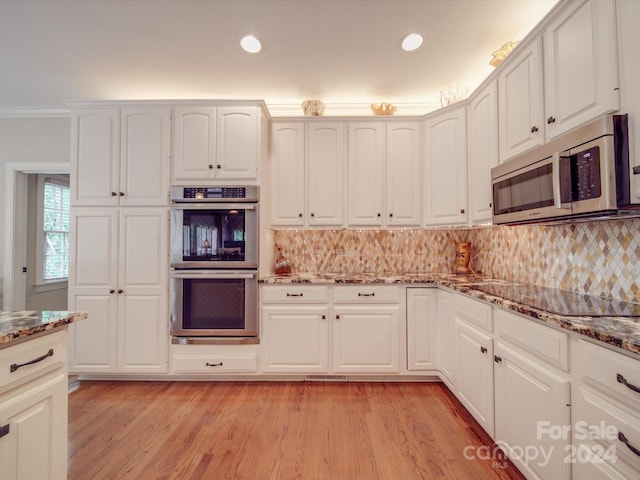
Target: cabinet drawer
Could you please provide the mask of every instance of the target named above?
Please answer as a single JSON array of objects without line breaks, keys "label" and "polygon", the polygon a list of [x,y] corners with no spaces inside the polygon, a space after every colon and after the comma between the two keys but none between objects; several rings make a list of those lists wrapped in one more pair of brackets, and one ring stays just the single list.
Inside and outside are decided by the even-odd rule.
[{"label": "cabinet drawer", "polygon": [[366,284],[357,284],[359,285],[341,286],[334,287],[334,303],[397,303],[399,300],[399,287],[395,286],[385,286]]},{"label": "cabinet drawer", "polygon": [[54,368],[66,365],[67,358],[66,329],[26,341],[0,350],[0,389],[17,381],[42,374]]},{"label": "cabinet drawer", "polygon": [[460,295],[455,295],[455,305],[456,315],[466,320],[470,323],[479,327],[489,332],[493,331],[493,322],[492,307],[485,303]]},{"label": "cabinet drawer", "polygon": [[306,303],[328,303],[328,286],[315,286],[291,284],[285,285],[262,286],[262,299],[263,303],[291,303],[295,304]]},{"label": "cabinet drawer", "polygon": [[588,383],[606,391],[612,397],[630,402],[636,407],[640,416],[640,390],[640,374],[640,361],[635,359],[581,339],[576,343],[576,369],[580,371],[582,379]]},{"label": "cabinet drawer", "polygon": [[568,334],[540,324],[528,319],[501,309],[496,308],[494,312],[495,329],[498,338],[507,342],[532,355],[536,358],[544,361],[565,371],[569,371],[568,350]]},{"label": "cabinet drawer", "polygon": [[242,353],[240,354],[214,354],[210,355],[198,354],[177,354],[172,357],[172,373],[206,373],[210,374],[227,373],[241,373],[246,372],[253,373],[257,372],[257,353]]},{"label": "cabinet drawer", "polygon": [[[605,471],[612,469],[617,471],[618,475],[613,475],[609,478],[627,478],[640,478],[640,456],[632,450],[640,450],[640,413],[612,401],[609,396],[588,386],[580,386],[573,391],[572,409],[573,444],[575,448],[575,458],[577,464],[587,463],[601,466],[600,470]],[[587,476],[577,476],[576,478],[607,478],[607,475],[592,477]]]}]

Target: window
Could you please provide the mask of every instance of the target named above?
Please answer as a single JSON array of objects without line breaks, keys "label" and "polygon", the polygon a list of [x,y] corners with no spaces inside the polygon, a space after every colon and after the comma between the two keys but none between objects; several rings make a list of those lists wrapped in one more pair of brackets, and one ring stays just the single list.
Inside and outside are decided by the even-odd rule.
[{"label": "window", "polygon": [[69,267],[69,243],[70,203],[70,190],[64,179],[42,176],[39,180],[40,203],[42,224],[41,233],[41,250],[42,257],[40,262],[38,275],[40,282],[44,283],[67,280]]}]

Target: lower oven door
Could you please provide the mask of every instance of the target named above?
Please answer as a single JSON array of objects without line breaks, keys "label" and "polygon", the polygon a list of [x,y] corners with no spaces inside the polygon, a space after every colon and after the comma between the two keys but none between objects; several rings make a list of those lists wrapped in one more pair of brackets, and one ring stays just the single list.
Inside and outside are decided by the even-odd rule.
[{"label": "lower oven door", "polygon": [[257,327],[258,310],[257,301],[257,270],[228,271],[222,270],[174,270],[171,275],[171,335],[179,337],[258,337]]}]

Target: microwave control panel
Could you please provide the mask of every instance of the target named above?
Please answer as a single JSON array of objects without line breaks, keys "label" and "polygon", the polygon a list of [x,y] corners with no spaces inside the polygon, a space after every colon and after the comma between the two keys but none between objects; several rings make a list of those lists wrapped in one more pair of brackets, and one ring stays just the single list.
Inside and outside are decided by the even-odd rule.
[{"label": "microwave control panel", "polygon": [[600,197],[602,193],[601,182],[600,159],[600,150],[598,145],[572,155],[572,163],[571,167],[572,173],[572,200],[575,201],[585,200]]}]

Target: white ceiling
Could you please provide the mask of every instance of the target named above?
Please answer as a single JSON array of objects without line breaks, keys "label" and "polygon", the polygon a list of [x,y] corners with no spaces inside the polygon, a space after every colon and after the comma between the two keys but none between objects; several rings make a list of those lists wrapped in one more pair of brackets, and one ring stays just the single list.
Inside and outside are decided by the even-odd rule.
[{"label": "white ceiling", "polygon": [[[69,102],[104,100],[156,99],[264,99],[273,112],[284,112],[292,106],[299,115],[301,100],[313,98],[325,101],[325,114],[385,101],[398,105],[397,115],[430,111],[440,106],[440,91],[450,87],[471,92],[491,73],[491,52],[507,41],[522,39],[559,0],[0,0],[0,110],[63,108]],[[407,53],[399,47],[404,34],[418,32],[426,38],[421,49]],[[260,39],[264,48],[260,54],[248,54],[239,48],[240,37],[252,33]]]}]

